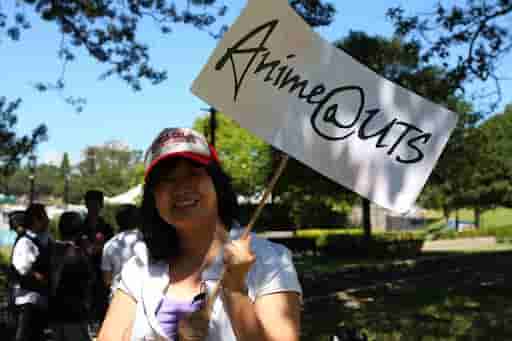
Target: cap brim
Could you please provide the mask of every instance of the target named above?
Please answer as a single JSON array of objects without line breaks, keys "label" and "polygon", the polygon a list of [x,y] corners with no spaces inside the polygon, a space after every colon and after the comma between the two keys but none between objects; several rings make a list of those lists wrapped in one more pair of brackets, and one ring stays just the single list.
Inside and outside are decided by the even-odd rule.
[{"label": "cap brim", "polygon": [[206,166],[212,161],[212,158],[207,156],[195,153],[183,151],[184,152],[178,152],[161,155],[161,156],[152,161],[148,168],[146,170],[144,176],[145,180],[149,174],[156,165],[160,162],[168,159],[181,157],[189,160],[194,161]]}]

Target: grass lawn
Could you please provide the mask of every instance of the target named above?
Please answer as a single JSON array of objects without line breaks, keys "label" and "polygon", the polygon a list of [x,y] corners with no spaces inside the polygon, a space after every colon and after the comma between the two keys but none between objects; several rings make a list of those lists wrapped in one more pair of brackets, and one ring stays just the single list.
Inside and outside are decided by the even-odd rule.
[{"label": "grass lawn", "polygon": [[[512,225],[512,209],[506,208],[498,208],[484,212],[481,216],[481,226],[485,228],[492,228],[499,227],[508,226]],[[445,223],[444,217],[442,216],[442,212],[438,211],[428,211],[427,217],[434,220],[428,227],[430,228],[437,227],[444,225]],[[463,209],[459,211],[459,220],[474,221],[474,210]],[[455,211],[450,216],[451,219],[455,219]]]}]

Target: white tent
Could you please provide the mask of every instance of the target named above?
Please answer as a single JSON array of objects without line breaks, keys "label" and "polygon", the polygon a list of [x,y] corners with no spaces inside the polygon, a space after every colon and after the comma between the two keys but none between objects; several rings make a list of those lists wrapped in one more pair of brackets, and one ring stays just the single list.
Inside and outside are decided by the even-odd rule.
[{"label": "white tent", "polygon": [[126,192],[113,197],[105,197],[104,201],[108,204],[135,204],[137,199],[141,194],[142,196],[142,188],[143,188],[141,184],[140,184]]},{"label": "white tent", "polygon": [[61,214],[66,211],[72,211],[77,212],[83,215],[87,214],[87,208],[83,205],[79,205],[67,204],[69,205],[47,206],[46,209],[49,218],[52,219],[56,217],[60,217]]}]

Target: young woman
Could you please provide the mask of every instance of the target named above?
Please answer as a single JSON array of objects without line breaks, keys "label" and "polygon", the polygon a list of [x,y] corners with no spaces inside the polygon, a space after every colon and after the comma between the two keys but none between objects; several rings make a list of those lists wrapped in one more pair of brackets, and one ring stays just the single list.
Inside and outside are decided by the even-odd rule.
[{"label": "young woman", "polygon": [[[168,128],[161,132],[146,153],[145,187],[141,210],[143,218],[142,231],[148,253],[136,255],[123,268],[119,285],[99,334],[98,341],[128,340],[187,340],[181,333],[188,328],[201,335],[200,340],[231,341],[299,341],[301,289],[289,251],[281,246],[254,236],[244,240],[238,240],[241,231],[236,222],[238,205],[228,177],[221,168],[215,151],[200,134],[190,129]],[[219,279],[223,266],[225,271],[221,293],[214,303],[210,320],[199,323],[191,319],[189,313],[201,308],[204,302],[198,294],[213,287]]]}]

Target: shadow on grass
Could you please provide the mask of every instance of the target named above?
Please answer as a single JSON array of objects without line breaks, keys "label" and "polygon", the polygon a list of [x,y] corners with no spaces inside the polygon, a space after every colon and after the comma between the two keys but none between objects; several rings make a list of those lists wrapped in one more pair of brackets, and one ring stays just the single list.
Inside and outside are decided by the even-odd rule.
[{"label": "shadow on grass", "polygon": [[305,290],[305,302],[303,318],[303,340],[325,341],[333,334],[337,325],[343,324],[364,330],[372,340],[386,341],[475,340],[512,340],[512,293],[510,289],[512,276],[512,251],[478,253],[446,252],[437,253],[426,262],[420,261],[410,265],[409,271],[402,271],[400,267],[388,266],[387,270],[373,266],[361,271],[357,270],[343,271],[318,272],[316,276],[304,277],[304,281],[315,281],[316,283],[303,283]]}]

